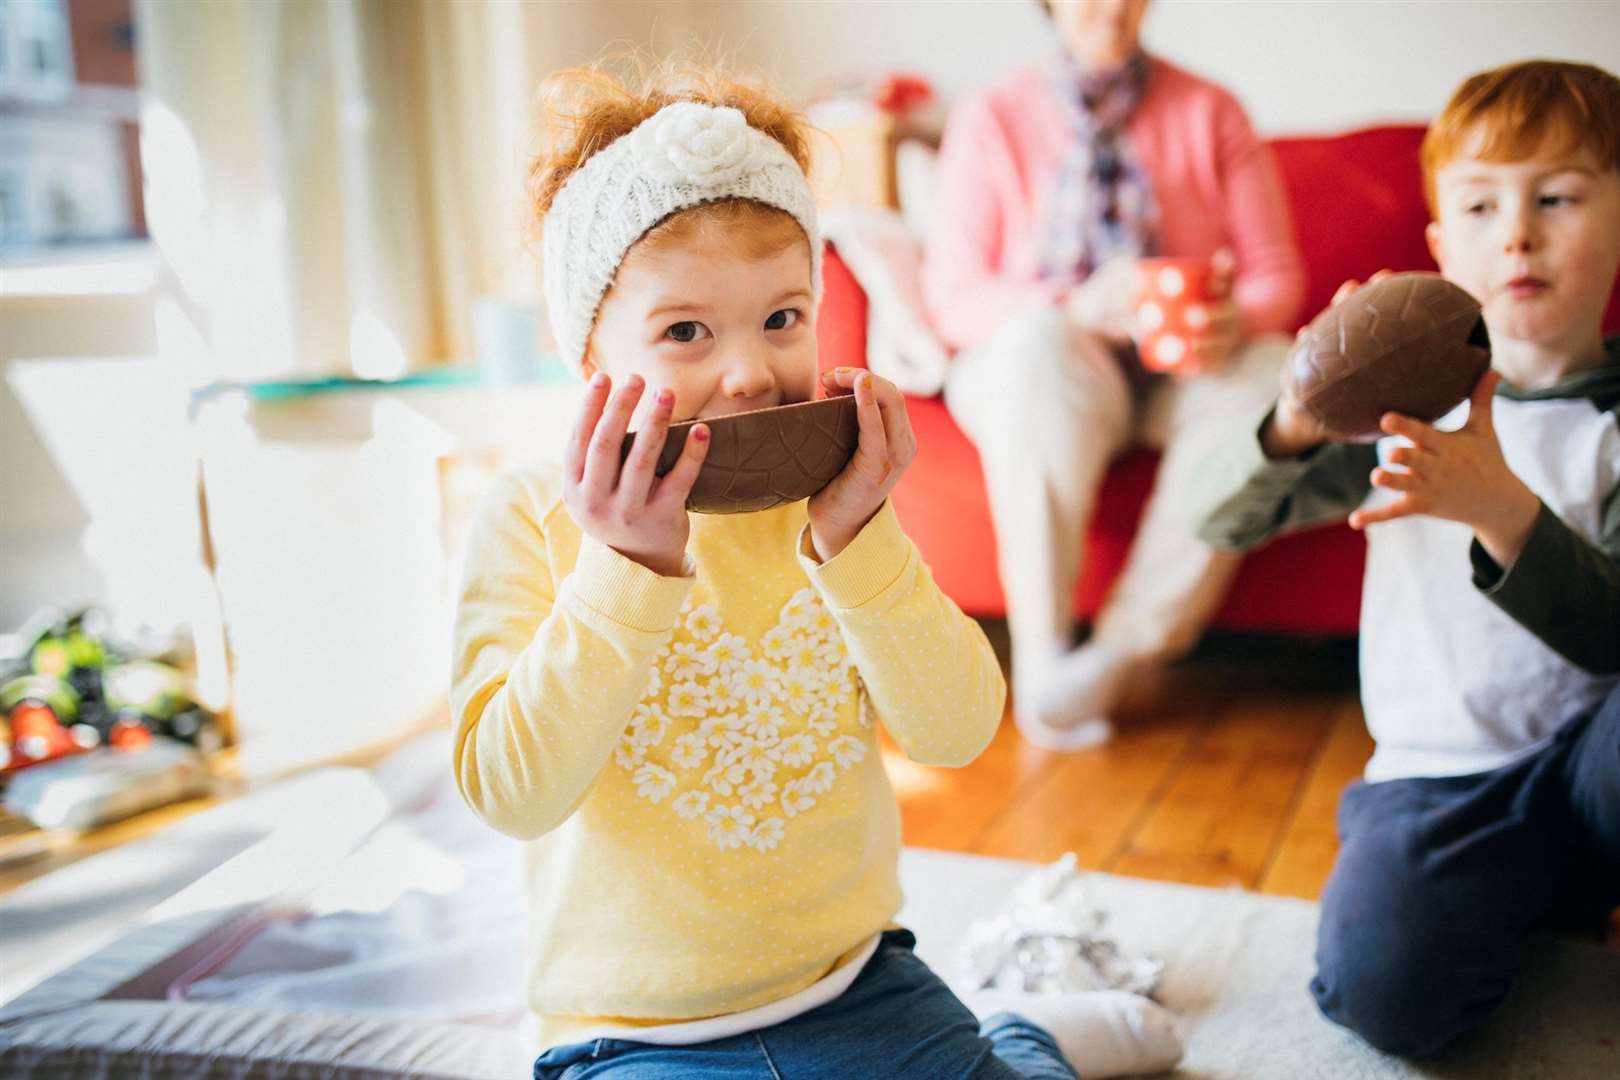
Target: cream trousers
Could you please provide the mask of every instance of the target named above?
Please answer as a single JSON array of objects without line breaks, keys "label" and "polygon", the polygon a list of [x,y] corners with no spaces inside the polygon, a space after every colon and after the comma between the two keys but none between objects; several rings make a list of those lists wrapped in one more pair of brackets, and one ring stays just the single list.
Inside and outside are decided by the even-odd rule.
[{"label": "cream trousers", "polygon": [[1215,373],[1183,378],[1163,377],[1135,394],[1111,348],[1097,335],[1071,329],[1058,306],[1020,312],[986,342],[952,359],[944,395],[953,418],[978,448],[987,481],[1016,673],[1068,650],[1074,623],[1073,601],[1085,537],[1100,482],[1111,459],[1136,441],[1163,451],[1157,477],[1127,561],[1095,624],[1093,638],[1143,660],[1171,660],[1189,651],[1216,610],[1237,567],[1239,557],[1211,548],[1196,538],[1187,510],[1194,468],[1237,426],[1255,420],[1275,397],[1288,339],[1280,334],[1251,339]]}]

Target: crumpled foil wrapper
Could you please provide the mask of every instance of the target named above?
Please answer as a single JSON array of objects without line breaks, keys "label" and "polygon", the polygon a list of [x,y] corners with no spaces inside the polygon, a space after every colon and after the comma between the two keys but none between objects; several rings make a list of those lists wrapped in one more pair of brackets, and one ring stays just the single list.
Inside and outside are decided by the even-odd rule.
[{"label": "crumpled foil wrapper", "polygon": [[956,963],[967,984],[978,990],[991,988],[1034,993],[1058,993],[1110,989],[1150,995],[1161,981],[1163,962],[1150,956],[1128,952],[1117,941],[1102,932],[1107,916],[1093,904],[1072,852],[1031,874],[1021,883],[996,915],[972,923],[957,951]]}]

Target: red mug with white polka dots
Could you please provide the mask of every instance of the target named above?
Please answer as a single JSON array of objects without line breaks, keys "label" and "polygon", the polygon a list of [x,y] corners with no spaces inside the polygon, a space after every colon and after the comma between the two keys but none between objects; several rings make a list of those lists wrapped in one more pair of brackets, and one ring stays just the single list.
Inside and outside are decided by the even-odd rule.
[{"label": "red mug with white polka dots", "polygon": [[1158,372],[1188,371],[1193,363],[1193,341],[1209,325],[1211,305],[1230,296],[1231,280],[1229,260],[1193,257],[1151,257],[1138,260],[1138,283],[1135,336],[1139,356],[1145,369]]}]

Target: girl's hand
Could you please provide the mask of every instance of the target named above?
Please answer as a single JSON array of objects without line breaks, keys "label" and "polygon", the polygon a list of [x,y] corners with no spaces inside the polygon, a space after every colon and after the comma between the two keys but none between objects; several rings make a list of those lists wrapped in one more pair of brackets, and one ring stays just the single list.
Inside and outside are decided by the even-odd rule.
[{"label": "girl's hand", "polygon": [[823,373],[820,381],[830,397],[850,393],[856,397],[859,434],[857,450],[843,471],[809,501],[808,511],[812,543],[819,558],[824,562],[839,554],[876,513],[915,455],[916,443],[900,391],[892,383],[860,368],[840,368]]},{"label": "girl's hand", "polygon": [[628,426],[645,386],[640,376],[633,374],[615,394],[608,375],[599,371],[590,381],[576,427],[565,451],[563,501],[570,515],[585,534],[664,577],[680,575],[691,525],[684,505],[709,446],[709,430],[701,424],[691,430],[676,465],[662,478],[655,476],[655,467],[667,435],[674,399],[672,390],[659,390],[649,420],[638,433],[621,469],[621,450]]},{"label": "girl's hand", "polygon": [[1354,512],[1348,521],[1354,529],[1419,513],[1470,525],[1486,552],[1505,570],[1515,561],[1531,531],[1539,511],[1539,498],[1510,470],[1501,451],[1492,416],[1493,395],[1501,378],[1495,371],[1487,371],[1471,394],[1469,417],[1464,427],[1453,433],[1440,432],[1428,424],[1396,413],[1385,413],[1380,426],[1387,434],[1404,436],[1415,445],[1392,449],[1388,461],[1402,469],[1376,468],[1371,475],[1373,485],[1401,493],[1388,505]]}]

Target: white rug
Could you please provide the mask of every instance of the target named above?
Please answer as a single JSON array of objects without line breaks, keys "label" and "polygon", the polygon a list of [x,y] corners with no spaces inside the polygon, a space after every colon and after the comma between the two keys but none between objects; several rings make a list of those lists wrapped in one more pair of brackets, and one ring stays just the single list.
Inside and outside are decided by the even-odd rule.
[{"label": "white rug", "polygon": [[[515,1017],[522,928],[514,846],[470,819],[444,774],[443,736],[435,734],[370,772],[331,769],[228,804],[144,842],[68,867],[0,899],[0,1002],[0,1076],[110,1076],[178,1070],[188,1075],[513,1077],[526,1075],[531,1056]],[[1423,1077],[1499,1080],[1616,1080],[1620,1075],[1620,956],[1593,945],[1547,941],[1496,1025],[1446,1061],[1418,1069],[1379,1054],[1320,1018],[1305,988],[1312,968],[1316,908],[1305,902],[1093,874],[1089,892],[1122,943],[1166,961],[1161,1000],[1185,1019],[1189,1055],[1174,1076],[1194,1080],[1352,1080]],[[918,933],[920,953],[950,980],[955,944],[971,920],[992,913],[1032,864],[908,849],[900,867],[908,901],[900,920]],[[250,943],[175,1001],[163,1000],[175,977],[238,932]],[[262,923],[266,914],[290,903],[322,914],[298,924]],[[460,1012],[461,1023],[424,1022]]]},{"label": "white rug", "polygon": [[[1422,1077],[1482,1080],[1617,1080],[1620,1076],[1620,955],[1593,944],[1548,939],[1538,949],[1523,979],[1494,1025],[1444,1059],[1418,1067],[1380,1053],[1320,1017],[1306,988],[1313,971],[1317,906],[1307,901],[1093,874],[1088,876],[1088,893],[1109,916],[1108,931],[1130,949],[1148,951],[1165,961],[1165,978],[1157,997],[1183,1019],[1188,1054],[1172,1076],[1186,1080],[1369,1080]],[[901,920],[918,933],[920,954],[943,974],[951,973],[952,945],[971,921],[997,906],[1033,864],[911,849],[901,863],[908,901]]]}]

